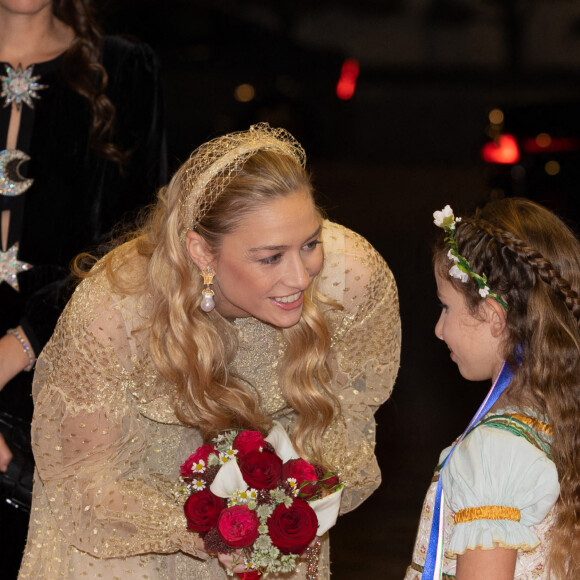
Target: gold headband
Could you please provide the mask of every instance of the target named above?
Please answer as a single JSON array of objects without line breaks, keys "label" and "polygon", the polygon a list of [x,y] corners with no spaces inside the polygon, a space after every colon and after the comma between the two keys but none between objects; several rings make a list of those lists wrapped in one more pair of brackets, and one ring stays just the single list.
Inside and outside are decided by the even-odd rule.
[{"label": "gold headband", "polygon": [[192,153],[185,171],[180,212],[182,227],[181,237],[184,242],[186,232],[192,229],[207,212],[232,179],[239,173],[245,161],[258,151],[268,150],[292,157],[304,168],[306,161],[305,151],[292,135],[284,129],[270,127],[268,123],[258,123],[246,131],[230,133],[212,140],[202,145]]}]

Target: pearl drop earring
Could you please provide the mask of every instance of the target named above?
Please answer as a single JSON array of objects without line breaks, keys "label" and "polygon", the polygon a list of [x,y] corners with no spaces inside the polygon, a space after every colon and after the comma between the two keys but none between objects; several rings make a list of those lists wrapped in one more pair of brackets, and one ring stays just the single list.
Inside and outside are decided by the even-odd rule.
[{"label": "pearl drop earring", "polygon": [[200,308],[205,312],[209,312],[213,310],[215,306],[214,293],[211,287],[213,284],[213,279],[216,274],[215,270],[208,265],[204,270],[201,270],[200,274],[203,278],[204,288],[202,291],[202,299],[200,304]]}]

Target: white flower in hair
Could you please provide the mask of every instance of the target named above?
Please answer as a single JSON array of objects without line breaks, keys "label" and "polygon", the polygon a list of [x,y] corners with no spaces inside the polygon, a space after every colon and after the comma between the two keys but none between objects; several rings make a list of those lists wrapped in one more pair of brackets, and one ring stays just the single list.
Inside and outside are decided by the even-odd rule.
[{"label": "white flower in hair", "polygon": [[452,209],[450,205],[446,205],[443,210],[439,211],[435,211],[433,214],[434,220],[434,224],[439,227],[445,227],[446,225],[452,229],[456,226],[454,224],[455,220]]},{"label": "white flower in hair", "polygon": [[447,204],[442,211],[434,211],[433,216],[435,225],[442,228],[446,234],[444,240],[450,248],[446,256],[454,263],[449,271],[449,275],[454,278],[458,279],[463,283],[468,283],[470,278],[474,281],[477,286],[480,296],[484,299],[488,297],[495,299],[507,312],[508,306],[504,299],[499,295],[491,290],[487,284],[487,278],[484,273],[480,274],[474,272],[469,262],[464,256],[460,254],[457,243],[455,239],[456,229],[456,224],[460,223],[462,218],[456,218],[451,207]]},{"label": "white flower in hair", "polygon": [[458,279],[463,283],[467,283],[469,280],[469,275],[461,270],[457,265],[455,265],[450,268],[449,273],[454,278]]}]

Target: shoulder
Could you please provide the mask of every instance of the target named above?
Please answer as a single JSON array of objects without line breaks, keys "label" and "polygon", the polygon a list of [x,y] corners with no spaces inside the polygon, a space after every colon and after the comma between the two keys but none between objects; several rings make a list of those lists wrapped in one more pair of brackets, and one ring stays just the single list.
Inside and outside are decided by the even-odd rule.
[{"label": "shoulder", "polygon": [[[115,320],[120,321],[127,318],[127,312],[133,312],[140,313],[142,319],[147,319],[149,308],[148,294],[137,290],[136,282],[144,277],[143,271],[145,267],[144,260],[135,255],[134,247],[128,243],[112,251],[95,264],[86,278],[82,280],[75,290],[67,307],[68,312],[66,318],[72,324],[86,327],[102,325],[104,320],[111,321]],[[140,324],[124,324],[130,333],[135,327],[143,325],[142,320]],[[110,322],[107,326],[114,327]],[[107,265],[111,266],[108,270]]]},{"label": "shoulder", "polygon": [[359,304],[365,295],[372,295],[376,299],[386,298],[396,300],[397,294],[395,282],[392,273],[384,259],[368,240],[344,226],[325,220],[321,236],[324,248],[324,264],[320,275],[319,290],[326,296],[343,304],[347,302]]},{"label": "shoulder", "polygon": [[489,550],[500,545],[530,551],[540,542],[535,526],[547,519],[559,495],[559,485],[556,467],[544,452],[523,438],[509,431],[480,424],[460,443],[441,474],[445,500],[453,514],[454,525],[446,550],[451,553],[460,554],[477,547]]},{"label": "shoulder", "polygon": [[78,335],[81,328],[81,333],[85,332],[92,327],[102,325],[100,321],[104,318],[115,318],[120,319],[117,306],[123,298],[113,291],[103,263],[99,262],[93,268],[90,274],[78,284],[59,322],[64,326],[71,335]]},{"label": "shoulder", "polygon": [[147,43],[129,40],[129,39],[117,36],[105,36],[103,42],[103,57],[108,59],[119,58],[142,58],[157,59],[157,55]]},{"label": "shoulder", "polygon": [[341,256],[347,257],[352,266],[356,262],[367,268],[375,268],[387,265],[385,261],[369,241],[359,234],[342,225],[326,220],[323,223],[321,238],[324,244],[325,256],[329,258]]},{"label": "shoulder", "polygon": [[554,504],[559,494],[558,474],[555,465],[542,450],[531,443],[526,439],[504,429],[482,425],[473,430],[466,439],[459,444],[442,475],[443,488],[454,510],[485,505],[516,507],[522,511],[522,523],[535,524],[542,520]]},{"label": "shoulder", "polygon": [[159,60],[156,54],[148,44],[140,42],[135,42],[121,37],[113,36],[105,36],[103,43],[103,64],[108,72],[113,75],[126,70],[141,70],[151,73],[155,72],[159,66]]}]

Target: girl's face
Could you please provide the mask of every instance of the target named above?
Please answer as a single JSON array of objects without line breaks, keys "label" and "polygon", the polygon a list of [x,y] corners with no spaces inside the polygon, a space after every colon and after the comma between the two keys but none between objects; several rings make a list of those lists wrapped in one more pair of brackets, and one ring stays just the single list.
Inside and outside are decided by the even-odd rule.
[{"label": "girl's face", "polygon": [[219,254],[211,264],[216,272],[214,286],[216,309],[226,318],[254,317],[280,328],[291,327],[299,321],[302,311],[304,292],[321,269],[323,262],[323,252],[320,240],[321,221],[310,195],[302,190],[288,196],[276,199],[257,209],[244,218],[235,231],[225,236]]},{"label": "girl's face", "polygon": [[501,368],[503,362],[501,354],[501,333],[504,327],[501,321],[503,314],[491,303],[491,299],[483,301],[477,318],[469,312],[463,295],[453,287],[449,281],[436,274],[438,294],[442,307],[442,311],[435,328],[435,333],[437,337],[445,342],[451,351],[451,359],[457,364],[460,374],[468,380],[476,381],[495,379]]}]

